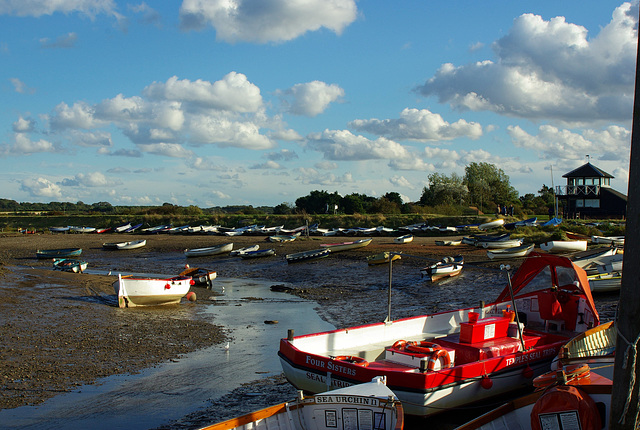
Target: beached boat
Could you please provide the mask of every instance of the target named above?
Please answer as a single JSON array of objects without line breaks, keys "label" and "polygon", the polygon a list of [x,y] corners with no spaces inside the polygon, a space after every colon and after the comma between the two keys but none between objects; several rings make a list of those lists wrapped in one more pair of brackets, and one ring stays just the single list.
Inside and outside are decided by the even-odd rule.
[{"label": "beached boat", "polygon": [[127,222],[127,223],[122,224],[113,228],[113,231],[116,233],[121,233],[128,229],[132,227],[131,223]]},{"label": "beached boat", "polygon": [[259,244],[254,244],[256,245],[249,246],[234,250],[230,251],[230,256],[242,256],[242,254],[253,251],[257,251],[259,248]]},{"label": "beached boat", "polygon": [[328,387],[367,381],[378,375],[386,375],[388,385],[403,403],[407,414],[426,416],[509,393],[532,384],[533,378],[547,371],[553,358],[569,339],[600,322],[589,287],[585,272],[567,258],[550,254],[530,253],[495,301],[475,307],[400,319],[354,327],[281,339],[279,355],[285,376],[295,387],[311,392],[322,392]]},{"label": "beached boat", "polygon": [[95,232],[96,228],[95,227],[77,226],[70,226],[68,231],[75,233],[90,233]]},{"label": "beached boat", "polygon": [[542,224],[543,227],[552,226],[557,226],[561,224],[562,223],[562,219],[557,217],[555,217]]},{"label": "beached boat", "polygon": [[59,249],[37,250],[36,253],[36,257],[39,259],[68,258],[71,257],[76,257],[82,254],[82,248],[65,248],[63,249]]},{"label": "beached boat", "polygon": [[504,248],[492,249],[487,250],[487,254],[488,258],[493,259],[503,259],[520,258],[525,257],[534,250],[534,244],[523,244],[515,247],[508,248]]},{"label": "beached boat", "polygon": [[202,428],[200,430],[328,430],[402,430],[404,425],[404,413],[401,403],[390,389],[386,387],[384,377],[376,377],[371,381],[363,384],[353,385],[320,394],[305,396],[301,391],[296,399]]},{"label": "beached boat", "polygon": [[49,231],[53,233],[65,233],[69,232],[70,228],[70,226],[61,226],[57,227],[49,227]]},{"label": "beached boat", "polygon": [[535,391],[507,402],[492,410],[455,429],[460,430],[534,429],[587,429],[596,430],[607,429],[611,416],[611,406],[616,332],[611,322],[597,326],[574,338],[561,348],[560,356],[566,354],[565,358],[558,362],[560,366],[534,379]]},{"label": "beached boat", "polygon": [[543,250],[550,253],[571,253],[581,251],[586,251],[587,247],[587,241],[581,240],[553,240],[541,244],[540,247]]},{"label": "beached boat", "polygon": [[406,235],[405,235],[394,238],[394,242],[397,243],[403,244],[404,243],[409,243],[413,241],[414,240],[414,236],[410,234]]},{"label": "beached boat", "polygon": [[217,276],[217,272],[213,270],[201,268],[196,267],[192,268],[187,264],[184,271],[183,271],[177,276],[186,276],[191,277],[194,282],[193,285],[198,286],[206,286],[207,288],[211,288],[212,282]]},{"label": "beached boat", "polygon": [[279,235],[269,236],[268,239],[270,242],[279,243],[283,243],[295,241],[299,236],[298,234],[293,234],[295,235]]},{"label": "beached boat", "polygon": [[392,253],[388,251],[386,251],[373,255],[367,256],[367,261],[368,265],[376,265],[388,263],[391,261],[395,261],[401,259],[401,255],[394,253],[390,256]]},{"label": "beached boat", "polygon": [[625,236],[591,236],[591,242],[595,244],[604,244],[612,246],[616,246],[623,247],[625,242]]},{"label": "beached boat", "polygon": [[140,228],[143,224],[144,223],[140,223],[133,225],[122,232],[124,233],[132,233],[136,230]]},{"label": "beached boat", "polygon": [[518,227],[529,227],[536,226],[537,224],[537,217],[533,217],[528,219],[504,224],[504,228],[509,230],[514,229]]},{"label": "beached boat", "polygon": [[589,284],[592,292],[596,293],[609,292],[619,291],[621,287],[621,281],[622,279],[621,272],[610,272],[608,273],[601,273],[590,275],[588,275]]},{"label": "beached boat", "polygon": [[355,249],[367,246],[372,242],[373,238],[367,238],[365,239],[361,239],[353,241],[344,242],[338,243],[320,244],[321,247],[325,249],[329,249],[333,252],[337,252]]},{"label": "beached boat", "polygon": [[226,243],[219,245],[210,247],[189,249],[185,249],[184,253],[186,257],[195,257],[210,256],[217,255],[233,251],[233,243]]},{"label": "beached boat", "polygon": [[129,241],[116,244],[116,249],[121,250],[131,250],[141,248],[145,246],[146,246],[146,240],[142,239],[144,240]]},{"label": "beached boat", "polygon": [[142,306],[151,306],[173,304],[177,304],[188,293],[193,281],[190,276],[178,276],[170,278],[151,278],[131,276],[123,276],[119,274],[118,279],[113,285],[118,302],[120,308]]},{"label": "beached boat", "polygon": [[461,244],[462,243],[462,239],[456,240],[458,239],[455,239],[451,240],[436,240],[435,243],[438,246],[457,246]]},{"label": "beached boat", "polygon": [[477,247],[482,247],[486,249],[499,249],[519,247],[523,244],[523,238],[517,239],[498,240],[482,241],[475,242]]},{"label": "beached boat", "polygon": [[76,273],[83,272],[87,268],[88,264],[86,261],[79,260],[75,259],[65,258],[55,258],[53,261],[53,265],[54,269],[66,271]]},{"label": "beached boat", "polygon": [[428,277],[431,282],[435,282],[442,279],[459,275],[463,268],[464,262],[464,258],[462,255],[444,257],[441,261],[426,267],[420,270],[422,277]]},{"label": "beached boat", "polygon": [[591,241],[591,236],[586,235],[578,233],[571,232],[569,231],[565,231],[565,235],[566,235],[568,239],[575,240],[582,240]]},{"label": "beached boat", "polygon": [[484,223],[480,224],[478,227],[479,230],[487,230],[500,227],[504,225],[504,219],[500,218],[499,219],[495,219],[491,221]]},{"label": "beached boat", "polygon": [[572,257],[572,261],[577,265],[585,270],[588,275],[592,275],[605,272],[614,271],[622,271],[623,254],[618,253],[618,248],[614,247],[610,248],[603,247],[601,248],[596,248],[574,254]]},{"label": "beached boat", "polygon": [[327,257],[331,251],[330,249],[322,248],[323,249],[318,249],[289,254],[286,255],[285,258],[288,263],[295,263],[314,260]]},{"label": "beached boat", "polygon": [[244,253],[239,256],[244,259],[249,259],[265,257],[277,255],[275,249],[270,248],[272,249],[266,249],[250,251]]}]

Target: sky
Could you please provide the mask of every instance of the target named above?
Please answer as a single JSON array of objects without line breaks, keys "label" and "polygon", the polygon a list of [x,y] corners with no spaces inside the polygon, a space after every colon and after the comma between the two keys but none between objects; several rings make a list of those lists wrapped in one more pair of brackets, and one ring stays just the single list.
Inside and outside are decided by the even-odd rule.
[{"label": "sky", "polygon": [[315,190],[379,197],[397,191],[406,203],[418,201],[431,173],[462,175],[471,162],[488,162],[503,170],[520,194],[536,193],[544,186],[567,184],[562,176],[588,161],[615,177],[610,186],[627,195],[637,45],[638,3],[603,0],[474,1],[368,0],[188,0],[133,2],[110,0],[0,0],[0,197],[21,202],[108,202],[114,205],[195,205],[202,208],[237,205],[272,206],[291,203]]}]

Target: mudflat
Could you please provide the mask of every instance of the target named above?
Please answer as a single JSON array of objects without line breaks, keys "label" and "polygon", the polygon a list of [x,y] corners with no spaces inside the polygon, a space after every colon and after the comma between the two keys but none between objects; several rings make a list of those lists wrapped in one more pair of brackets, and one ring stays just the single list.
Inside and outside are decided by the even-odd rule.
[{"label": "mudflat", "polygon": [[[0,370],[0,409],[38,404],[55,395],[110,375],[133,373],[202,348],[226,341],[225,330],[201,312],[215,296],[215,289],[192,287],[198,298],[195,303],[184,299],[180,305],[122,309],[117,307],[112,285],[119,271],[177,275],[187,265],[216,269],[219,277],[264,279],[289,286],[287,292],[316,302],[318,315],[338,328],[385,320],[387,309],[388,265],[368,266],[365,257],[384,251],[402,252],[402,259],[393,263],[393,319],[475,305],[479,300],[493,300],[507,283],[498,268],[501,263],[489,262],[484,249],[467,246],[436,246],[435,241],[442,238],[417,236],[408,244],[395,244],[392,237],[377,235],[367,247],[335,253],[315,262],[287,264],[285,254],[320,248],[320,244],[353,241],[362,237],[303,237],[288,243],[271,243],[265,236],[249,236],[109,234],[43,234],[5,234],[0,236]],[[262,380],[263,403],[255,403],[259,399],[241,394],[256,387],[241,387],[228,397],[216,401],[201,413],[164,428],[190,428],[195,423],[213,422],[292,398],[296,391],[280,376]],[[465,268],[461,276],[434,285],[420,279],[419,269],[445,256],[463,253],[466,262],[488,267],[487,271]],[[276,256],[247,260],[226,255],[191,259],[184,256],[184,249],[208,247],[233,241],[235,249],[255,244],[276,250]],[[83,248],[81,259],[90,262],[87,272],[79,274],[55,271],[50,261],[36,259],[36,249]],[[618,295],[595,299],[603,321],[614,318]],[[129,241],[147,239],[146,247],[130,251],[110,251],[103,249],[102,243]]]}]

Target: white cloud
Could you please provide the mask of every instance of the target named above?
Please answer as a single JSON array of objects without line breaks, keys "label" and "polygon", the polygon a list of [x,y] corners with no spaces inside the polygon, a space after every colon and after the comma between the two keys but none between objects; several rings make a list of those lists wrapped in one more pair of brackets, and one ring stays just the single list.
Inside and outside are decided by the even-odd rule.
[{"label": "white cloud", "polygon": [[243,73],[230,72],[220,80],[213,83],[199,79],[193,82],[186,79],[180,80],[175,76],[168,79],[166,83],[154,82],[143,90],[143,95],[152,100],[170,100],[182,102],[187,102],[199,107],[236,112],[256,112],[261,108],[263,103],[259,88],[250,82]]},{"label": "white cloud", "polygon": [[307,83],[297,84],[290,88],[279,93],[283,98],[283,103],[288,106],[288,111],[293,114],[314,117],[322,113],[327,108],[330,103],[335,101],[344,96],[344,90],[336,84],[328,84],[317,80]]},{"label": "white cloud", "polygon": [[401,159],[409,157],[409,152],[401,145],[383,137],[373,140],[368,139],[362,136],[357,136],[346,130],[326,130],[321,133],[314,133],[309,135],[307,145],[312,149],[323,153],[325,158],[329,160],[352,160],[350,161],[381,159]]},{"label": "white cloud", "polygon": [[0,15],[13,15],[23,17],[39,17],[43,15],[51,15],[58,12],[68,14],[75,12],[86,15],[92,18],[101,13],[110,14],[115,14],[116,6],[114,0],[58,0],[54,1],[48,0],[4,0],[0,2]]},{"label": "white cloud", "polygon": [[338,168],[338,167],[337,163],[324,160],[325,161],[321,161],[314,164],[314,167],[324,170],[334,170]]},{"label": "white cloud", "polygon": [[258,164],[252,165],[254,166],[249,167],[250,169],[271,170],[278,170],[283,169],[285,168],[275,161],[269,160],[264,163]]},{"label": "white cloud", "polygon": [[401,170],[424,171],[431,172],[436,171],[436,166],[431,163],[427,163],[423,160],[419,158],[416,157],[412,158],[403,159],[395,160],[390,160],[389,167],[395,170]]},{"label": "white cloud", "polygon": [[340,176],[332,174],[328,174],[323,172],[319,172],[312,168],[298,168],[294,170],[295,175],[295,181],[305,185],[338,186],[355,183],[351,173],[347,172]]},{"label": "white cloud", "polygon": [[294,159],[298,159],[299,158],[296,152],[286,149],[282,149],[281,151],[277,152],[273,152],[266,154],[266,156],[269,160],[280,161],[290,161]]},{"label": "white cloud", "polygon": [[309,0],[302,2],[293,2],[286,0],[262,0],[258,2],[246,0],[207,1],[199,0],[183,0],[180,10],[180,27],[185,30],[200,30],[211,24],[215,29],[217,39],[232,42],[242,41],[263,43],[289,41],[309,31],[316,31],[323,27],[340,34],[346,26],[353,22],[357,15],[357,8],[354,0]]},{"label": "white cloud", "polygon": [[22,180],[21,185],[21,190],[27,192],[32,196],[50,198],[54,198],[58,199],[62,198],[61,188],[47,179],[40,177],[39,178]]},{"label": "white cloud", "polygon": [[439,101],[460,109],[487,110],[501,114],[532,119],[549,119],[571,123],[590,121],[627,120],[632,109],[637,45],[637,28],[638,4],[624,3],[614,11],[611,22],[592,39],[587,39],[587,31],[584,27],[566,22],[562,16],[546,21],[539,16],[527,14],[518,17],[507,35],[495,42],[493,46],[498,61],[484,61],[457,67],[451,64],[443,64],[435,75],[417,89],[423,96],[437,96]]},{"label": "white cloud", "polygon": [[98,187],[106,187],[113,186],[119,184],[119,182],[110,180],[101,172],[94,172],[86,174],[80,172],[72,178],[67,178],[62,180],[61,185],[66,186]]},{"label": "white cloud", "polygon": [[212,190],[211,193],[213,196],[219,199],[230,199],[231,197],[231,196],[223,192],[215,190]]},{"label": "white cloud", "polygon": [[196,143],[214,143],[222,146],[241,147],[241,148],[258,150],[263,149],[270,149],[276,145],[266,136],[260,134],[260,130],[257,124],[250,122],[243,122],[233,121],[222,117],[206,116],[202,115],[191,118],[189,129],[191,140]]},{"label": "white cloud", "polygon": [[94,116],[95,112],[95,108],[84,102],[76,102],[70,107],[64,102],[57,105],[54,110],[54,116],[52,117],[50,122],[53,129],[78,129],[87,129],[98,128],[104,125],[104,122],[97,120]]},{"label": "white cloud", "polygon": [[586,130],[581,134],[547,125],[539,126],[537,135],[531,135],[518,126],[509,126],[507,131],[515,146],[535,151],[541,159],[550,160],[584,160],[586,155],[607,160],[614,160],[627,163],[629,159],[631,133],[622,127],[616,126],[610,126],[601,131]]},{"label": "white cloud", "polygon": [[402,187],[411,189],[415,189],[416,187],[407,179],[403,176],[394,176],[388,180],[394,186],[398,187]]},{"label": "white cloud", "polygon": [[113,144],[110,133],[102,131],[88,132],[84,132],[73,130],[71,133],[72,139],[74,144],[85,147],[92,147],[107,148],[113,146]]},{"label": "white cloud", "polygon": [[462,119],[452,123],[448,123],[438,114],[433,113],[426,109],[421,110],[405,108],[401,113],[399,119],[390,119],[380,120],[376,119],[364,120],[355,120],[348,123],[350,127],[362,132],[367,132],[397,140],[436,141],[451,140],[462,137],[476,139],[482,136],[482,126],[474,122],[470,123]]},{"label": "white cloud", "polygon": [[228,169],[227,167],[214,161],[214,160],[207,158],[197,157],[190,161],[188,165],[194,169],[198,170],[209,171],[227,171]]},{"label": "white cloud", "polygon": [[32,132],[35,127],[35,120],[28,118],[26,119],[21,116],[13,123],[12,127],[13,131],[17,133],[25,133]]},{"label": "white cloud", "polygon": [[269,134],[270,138],[276,140],[291,141],[289,142],[303,141],[304,139],[299,133],[294,130],[290,129],[284,130],[280,129],[275,131],[274,131]]},{"label": "white cloud", "polygon": [[176,158],[188,158],[194,155],[192,151],[186,150],[183,146],[179,144],[169,143],[153,143],[149,144],[138,144],[138,147],[144,152]]},{"label": "white cloud", "polygon": [[22,133],[16,133],[14,136],[14,144],[9,147],[5,147],[3,152],[14,155],[26,155],[45,152],[56,152],[59,150],[50,142],[43,139],[36,141],[31,140],[28,136]]}]

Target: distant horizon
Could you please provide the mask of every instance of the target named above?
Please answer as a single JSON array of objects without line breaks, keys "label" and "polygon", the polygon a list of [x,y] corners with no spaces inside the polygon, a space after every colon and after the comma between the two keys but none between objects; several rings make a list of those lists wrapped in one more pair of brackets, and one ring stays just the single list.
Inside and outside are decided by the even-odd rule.
[{"label": "distant horizon", "polygon": [[605,0],[471,3],[431,2],[406,3],[309,0],[300,5],[280,0],[261,0],[259,9],[246,0],[210,3],[191,0],[176,2],[130,3],[123,0],[34,0],[27,2],[5,2],[0,5],[0,97],[0,197],[22,202],[108,201],[117,206],[157,206],[167,203],[183,206],[216,207],[244,205],[277,206],[319,189],[381,197],[387,192],[398,192],[406,203],[418,201],[431,173],[463,175],[465,166],[475,161],[495,164],[510,177],[511,185],[523,195],[562,183],[561,176],[588,161],[614,176],[610,186],[628,195],[628,177],[638,32],[638,0],[629,2]]}]

